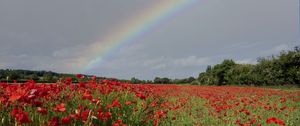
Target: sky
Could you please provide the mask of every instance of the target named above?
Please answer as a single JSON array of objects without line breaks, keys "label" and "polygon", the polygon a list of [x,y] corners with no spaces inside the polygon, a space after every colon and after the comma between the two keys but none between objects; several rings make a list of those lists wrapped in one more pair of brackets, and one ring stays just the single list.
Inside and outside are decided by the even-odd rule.
[{"label": "sky", "polygon": [[[299,0],[199,0],[187,5],[176,7],[173,12],[165,15],[160,20],[151,22],[152,26],[148,27],[145,31],[125,42],[117,41],[116,46],[107,46],[105,40],[120,36],[122,28],[125,35],[132,28],[125,25],[129,22],[139,20],[143,27],[143,18],[149,18],[145,10],[155,11],[159,7],[164,9],[162,5],[172,5],[175,1],[179,2],[188,0],[116,0],[53,0],[49,1],[33,0],[0,0],[0,69],[13,69],[46,70],[65,73],[79,73],[124,79],[135,77],[142,79],[152,79],[156,77],[183,78],[191,76],[197,77],[199,73],[204,71],[208,65],[213,65],[219,63],[225,59],[232,59],[239,63],[246,63],[255,64],[257,58],[277,54],[282,50],[288,50],[300,44],[299,37]],[[86,68],[94,59],[102,59],[91,66]]]}]

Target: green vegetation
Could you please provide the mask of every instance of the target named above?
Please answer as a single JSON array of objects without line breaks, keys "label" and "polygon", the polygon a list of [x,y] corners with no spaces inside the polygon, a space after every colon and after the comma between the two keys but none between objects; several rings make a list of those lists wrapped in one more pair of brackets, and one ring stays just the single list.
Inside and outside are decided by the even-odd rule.
[{"label": "green vegetation", "polygon": [[219,85],[249,85],[262,86],[266,86],[277,85],[275,86],[284,85],[296,85],[300,86],[300,48],[298,45],[294,50],[288,51],[283,51],[277,56],[273,56],[265,58],[259,58],[257,65],[249,64],[238,64],[231,60],[225,60],[220,64],[218,64],[212,67],[208,66],[205,72],[199,74],[198,80],[201,84],[212,85],[218,84]]},{"label": "green vegetation", "polygon": [[[54,83],[61,79],[70,78],[75,82],[73,83],[78,83],[78,79],[76,78],[76,74],[69,74],[57,73],[50,71],[38,71],[22,70],[18,70],[6,69],[4,70],[0,69],[0,81],[5,82],[13,82],[14,80],[18,82],[26,82],[29,80],[34,80],[35,82],[42,83]],[[82,81],[86,81],[93,76],[90,75],[83,75],[86,77],[82,79]],[[107,79],[113,80],[117,80],[118,79],[113,78],[97,77],[98,80]],[[118,80],[120,81],[126,81],[124,80]]]}]

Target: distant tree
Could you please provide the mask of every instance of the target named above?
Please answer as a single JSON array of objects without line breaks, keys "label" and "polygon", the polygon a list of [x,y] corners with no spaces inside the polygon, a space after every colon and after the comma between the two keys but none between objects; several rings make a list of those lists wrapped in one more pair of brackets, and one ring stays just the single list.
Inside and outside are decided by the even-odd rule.
[{"label": "distant tree", "polygon": [[214,76],[216,77],[218,84],[219,85],[224,85],[229,81],[225,79],[225,75],[227,71],[231,69],[232,67],[236,65],[234,61],[232,60],[225,60],[220,64],[216,64],[218,65],[214,66],[212,71]]},{"label": "distant tree", "polygon": [[155,84],[160,84],[161,82],[161,78],[159,77],[155,77],[155,79],[153,80]]},{"label": "distant tree", "polygon": [[190,77],[187,79],[187,83],[191,83],[196,80],[194,77]]},{"label": "distant tree", "polygon": [[146,84],[152,84],[154,82],[151,80],[146,80]]},{"label": "distant tree", "polygon": [[237,64],[231,60],[225,60],[220,64],[218,64],[212,67],[210,66],[207,67],[206,71],[199,74],[198,81],[202,84],[216,84],[220,85],[227,84],[233,84],[270,85],[296,84],[300,85],[300,47],[296,46],[293,50],[287,51],[283,51],[277,56],[273,55],[268,57],[262,57],[258,58],[258,63],[254,65],[248,64]]},{"label": "distant tree", "polygon": [[43,81],[48,82],[54,82],[55,81],[52,74],[50,73],[48,73],[44,72],[43,75]]},{"label": "distant tree", "polygon": [[[143,83],[142,81],[134,77],[131,78],[131,81],[130,81],[132,84],[140,84]],[[145,82],[144,83],[145,83]]]},{"label": "distant tree", "polygon": [[189,84],[196,85],[201,85],[201,83],[197,80],[194,81]]},{"label": "distant tree", "polygon": [[163,78],[162,79],[162,83],[165,84],[170,84],[171,83],[171,79],[165,77]]},{"label": "distant tree", "polygon": [[19,74],[15,71],[11,71],[13,70],[9,71],[10,72],[6,75],[8,76],[10,81],[19,79]]},{"label": "distant tree", "polygon": [[39,77],[35,74],[31,74],[27,76],[27,79],[30,80],[39,81]]},{"label": "distant tree", "polygon": [[253,68],[254,70],[254,65],[248,64],[238,64],[234,66],[226,72],[225,76],[225,80],[227,80],[227,83],[230,84],[236,84],[240,85],[245,84],[249,85],[254,83],[254,78],[252,74]]},{"label": "distant tree", "polygon": [[211,71],[212,69],[211,65],[208,65],[206,69],[206,71],[207,73]]},{"label": "distant tree", "polygon": [[170,84],[171,83],[171,79],[164,77],[165,78],[155,77],[154,82],[156,84]]}]

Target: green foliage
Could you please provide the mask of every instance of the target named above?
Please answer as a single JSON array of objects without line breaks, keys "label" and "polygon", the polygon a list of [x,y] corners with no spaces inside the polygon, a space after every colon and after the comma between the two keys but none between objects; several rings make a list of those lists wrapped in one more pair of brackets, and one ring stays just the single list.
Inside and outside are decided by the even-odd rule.
[{"label": "green foliage", "polygon": [[209,66],[207,68],[206,72],[202,73],[199,74],[198,80],[202,83],[210,85],[216,84],[220,85],[224,85],[228,83],[228,81],[225,76],[227,72],[235,66],[236,66],[236,63],[232,60],[225,60],[220,64],[218,64],[213,67]]},{"label": "green foliage", "polygon": [[254,78],[255,78],[252,74],[253,72],[252,71],[254,67],[254,65],[246,64],[244,65],[238,64],[234,66],[225,73],[225,78],[224,76],[225,80],[226,80],[232,84],[237,84],[239,85],[244,84],[248,84],[248,85],[252,83],[253,83]]},{"label": "green foliage", "polygon": [[201,83],[197,80],[192,81],[190,84],[193,85],[201,85]]},{"label": "green foliage", "polygon": [[130,79],[132,80],[130,82],[133,84],[140,84],[144,82],[134,77]]},{"label": "green foliage", "polygon": [[[35,82],[42,83],[52,83],[56,82],[60,79],[68,78],[72,78],[75,83],[77,82],[76,75],[74,74],[67,74],[57,73],[50,71],[38,71],[22,70],[4,69],[0,69],[0,81],[5,81],[12,82],[15,80],[17,80],[19,82],[25,82],[29,80],[34,80]],[[114,80],[118,80],[113,78],[98,77],[97,76],[97,80],[107,79]],[[87,79],[93,76],[90,75],[83,75],[86,77],[82,80],[85,81],[89,80]],[[121,82],[126,82],[129,80],[124,80]],[[8,81],[7,79],[8,77]]]},{"label": "green foliage", "polygon": [[189,78],[179,79],[175,79],[171,81],[169,81],[173,84],[190,84],[196,81],[198,81],[193,77],[187,77]]},{"label": "green foliage", "polygon": [[171,83],[171,79],[165,77],[163,78],[157,77],[154,79],[154,83],[157,84],[170,84]]},{"label": "green foliage", "polygon": [[225,76],[228,71],[233,68],[236,64],[233,60],[225,60],[220,64],[216,64],[218,65],[214,66],[213,76],[216,77],[218,84],[219,85],[224,85],[229,82],[228,81],[228,80],[225,79]]},{"label": "green foliage", "polygon": [[212,67],[210,66],[207,67],[206,72],[200,73],[198,79],[202,84],[213,85],[222,85],[226,84],[243,85],[255,85],[259,86],[264,85],[286,85],[291,84],[300,86],[300,47],[296,46],[294,50],[288,51],[282,51],[279,56],[274,56],[263,58],[258,58],[258,63],[254,65],[250,64],[237,64],[232,60],[225,60],[220,64],[218,64]]}]

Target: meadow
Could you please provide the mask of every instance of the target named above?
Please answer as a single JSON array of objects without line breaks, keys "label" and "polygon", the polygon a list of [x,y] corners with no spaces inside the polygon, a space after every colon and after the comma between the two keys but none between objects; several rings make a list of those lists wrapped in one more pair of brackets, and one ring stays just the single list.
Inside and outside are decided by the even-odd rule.
[{"label": "meadow", "polygon": [[63,125],[70,126],[80,125],[95,126],[101,125],[105,126],[109,125],[116,126],[153,126],[164,125],[171,126],[177,125],[181,126],[185,125],[208,126],[263,126],[267,125],[274,126],[296,126],[300,124],[300,90],[288,90],[264,88],[229,86],[203,86],[181,85],[138,84],[132,84],[109,80],[97,80],[93,78],[86,82],[81,81],[77,84],[72,83],[72,79],[68,78],[52,84],[38,84],[33,81],[29,81],[25,83],[20,83],[9,84],[2,82],[0,85],[0,125],[7,126],[14,125],[37,126],[43,125],[48,126],[59,126]]}]

